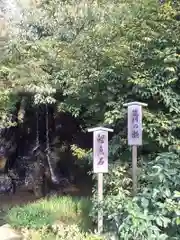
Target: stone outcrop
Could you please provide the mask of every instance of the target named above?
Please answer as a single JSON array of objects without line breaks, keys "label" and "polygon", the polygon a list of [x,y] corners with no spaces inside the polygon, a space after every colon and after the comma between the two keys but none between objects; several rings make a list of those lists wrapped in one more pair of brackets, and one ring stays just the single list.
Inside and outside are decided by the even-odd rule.
[{"label": "stone outcrop", "polygon": [[10,225],[6,224],[0,227],[0,239],[3,240],[23,240],[23,236],[12,228]]}]

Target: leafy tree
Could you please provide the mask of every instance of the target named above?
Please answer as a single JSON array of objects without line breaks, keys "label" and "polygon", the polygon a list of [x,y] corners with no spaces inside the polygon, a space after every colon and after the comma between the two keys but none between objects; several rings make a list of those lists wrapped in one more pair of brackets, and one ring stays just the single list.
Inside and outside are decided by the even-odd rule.
[{"label": "leafy tree", "polygon": [[[144,147],[147,152],[160,151],[173,145],[177,146],[179,142],[179,63],[179,22],[177,18],[179,7],[168,2],[161,4],[154,0],[148,1],[102,1],[98,2],[76,1],[63,1],[58,0],[50,2],[43,2],[36,7],[32,6],[22,8],[24,19],[17,23],[11,23],[8,45],[1,60],[1,103],[3,111],[7,113],[19,98],[20,93],[34,95],[34,100],[36,104],[44,102],[57,103],[59,111],[69,111],[75,116],[84,119],[86,126],[100,124],[110,124],[115,128],[116,134],[112,141],[116,148],[112,150],[114,158],[118,157],[120,153],[126,154],[126,111],[123,107],[124,102],[135,100],[143,101],[148,103],[148,108],[144,110]],[[122,143],[119,146],[119,135]]]}]

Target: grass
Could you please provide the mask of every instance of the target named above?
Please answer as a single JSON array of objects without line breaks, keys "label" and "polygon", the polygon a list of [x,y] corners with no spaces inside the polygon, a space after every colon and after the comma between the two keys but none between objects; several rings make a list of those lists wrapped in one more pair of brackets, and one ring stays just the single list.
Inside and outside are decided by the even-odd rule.
[{"label": "grass", "polygon": [[20,206],[11,208],[7,213],[5,219],[7,223],[16,228],[42,229],[40,228],[51,226],[54,222],[59,221],[63,223],[69,225],[75,223],[83,230],[91,229],[92,225],[91,220],[89,216],[89,213],[91,209],[91,201],[87,198],[78,198],[67,196],[62,197],[54,197],[47,199],[40,200],[36,202],[25,205],[21,207]]},{"label": "grass", "polygon": [[49,199],[43,199],[36,202],[32,203],[22,206],[12,207],[6,210],[6,215],[4,219],[6,223],[8,223],[13,227],[19,229],[25,239],[32,240],[97,240],[103,240],[104,238],[91,233],[92,227],[92,222],[89,216],[89,212],[91,211],[91,203],[90,199],[84,197],[79,198],[75,197],[65,196],[63,197],[53,197]]}]

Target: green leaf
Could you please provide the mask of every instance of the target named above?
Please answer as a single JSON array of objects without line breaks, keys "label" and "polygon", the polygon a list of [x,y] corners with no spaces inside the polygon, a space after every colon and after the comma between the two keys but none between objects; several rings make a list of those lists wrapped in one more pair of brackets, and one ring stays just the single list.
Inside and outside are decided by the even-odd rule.
[{"label": "green leaf", "polygon": [[149,204],[149,200],[145,198],[142,198],[141,201],[142,207],[147,208]]},{"label": "green leaf", "polygon": [[161,218],[159,217],[157,217],[156,220],[157,225],[161,227],[163,227],[163,222]]}]

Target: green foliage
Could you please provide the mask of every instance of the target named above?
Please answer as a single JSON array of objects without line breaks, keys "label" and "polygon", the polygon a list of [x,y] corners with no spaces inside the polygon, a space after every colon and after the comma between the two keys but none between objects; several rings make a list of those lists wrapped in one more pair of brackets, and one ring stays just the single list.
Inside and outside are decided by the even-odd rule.
[{"label": "green foliage", "polygon": [[[111,152],[112,158],[126,155],[126,111],[123,107],[123,103],[132,100],[140,100],[148,103],[148,108],[144,110],[144,149],[148,152],[156,152],[167,150],[171,145],[179,146],[179,114],[180,110],[179,83],[179,27],[180,21],[177,20],[179,6],[167,0],[163,5],[155,0],[135,1],[100,1],[98,5],[96,1],[68,1],[55,0],[41,3],[38,8],[23,5],[23,23],[11,22],[11,31],[4,47],[4,53],[0,63],[0,81],[2,85],[0,96],[0,104],[5,115],[9,112],[15,101],[9,96],[12,92],[18,97],[20,93],[33,95],[35,104],[45,102],[57,104],[59,111],[67,111],[72,113],[75,117],[79,117],[85,121],[86,126],[101,124],[109,124],[113,126],[118,137],[114,137]],[[19,28],[18,35],[15,29]],[[8,98],[8,108],[6,103]]]},{"label": "green foliage", "polygon": [[[114,162],[116,163],[110,163],[108,169],[109,167],[109,172],[106,174],[105,174],[103,178],[104,180],[103,185],[104,183],[104,194],[107,195],[117,195],[123,192],[126,196],[128,196],[130,195],[131,183],[133,181],[131,181],[129,173],[127,172],[128,168],[128,166],[126,166],[122,165],[119,161]],[[95,186],[94,191],[95,194],[97,189],[97,188]],[[94,174],[93,176],[94,180],[96,177]]]},{"label": "green foliage", "polygon": [[[180,156],[174,153],[165,153],[159,155],[155,160],[148,163],[144,169],[144,172],[141,177],[140,181],[142,181],[141,186],[141,190],[142,194],[137,197],[137,201],[141,204],[142,208],[147,209],[153,215],[157,225],[161,228],[163,228],[164,233],[166,233],[170,237],[179,237],[180,233],[178,229],[178,219],[179,215],[178,210],[180,206],[180,203],[178,198],[174,196],[175,191],[180,191],[179,183],[180,179],[179,170],[180,172],[180,166],[179,162]],[[177,207],[177,211],[174,211],[173,208],[167,208],[169,202],[176,207]]]},{"label": "green foliage", "polygon": [[91,150],[88,151],[84,149],[80,148],[75,145],[71,145],[71,149],[73,156],[75,156],[77,159],[82,160],[85,158],[88,158],[86,157],[90,154]]},{"label": "green foliage", "polygon": [[[25,209],[22,209],[20,212],[18,207],[16,210],[16,208],[12,209],[8,214],[8,222],[11,222],[12,225],[20,228],[26,226],[27,226],[30,228],[41,228],[42,226],[51,224],[53,222],[53,218],[52,217],[48,211],[45,212],[44,210],[40,209],[36,210],[32,209],[26,209],[29,207],[25,207]],[[38,218],[38,222],[37,220]]]},{"label": "green foliage", "polygon": [[45,226],[46,227],[51,225],[57,220],[70,224],[75,222],[85,229],[89,228],[91,224],[91,221],[88,215],[91,208],[91,202],[87,199],[82,199],[67,197],[54,197],[48,200],[41,200],[35,203],[29,204],[22,207],[15,207],[9,210],[6,218],[8,222],[13,226],[19,228],[25,227],[33,229],[39,229]]},{"label": "green foliage", "polygon": [[[130,191],[126,184],[131,182],[128,177],[128,173],[123,170],[120,166],[118,170],[116,164],[110,171],[105,182],[105,196],[103,205],[98,205],[95,199],[94,201],[93,217],[97,216],[97,210],[100,206],[104,209],[106,231],[111,235],[115,234],[117,239],[145,239],[179,239],[180,235],[179,228],[179,218],[180,214],[179,209],[180,209],[179,192],[180,191],[179,184],[180,178],[179,171],[180,173],[179,155],[174,153],[163,153],[153,160],[151,160],[142,167],[143,171],[140,171],[139,182],[139,190],[137,196],[132,199]],[[123,179],[127,179],[125,185],[123,185]],[[112,186],[111,190],[115,190],[109,192],[109,186]],[[122,173],[124,173],[124,178],[122,177]],[[113,185],[117,187],[113,189]],[[117,190],[119,186],[119,191]]]}]

